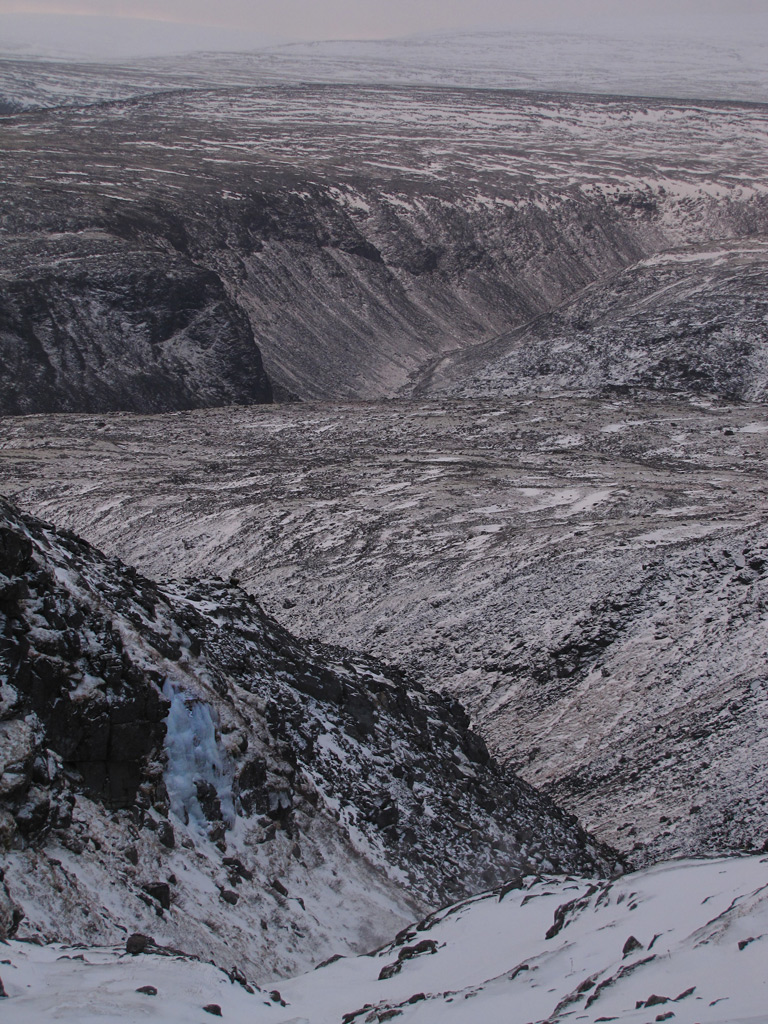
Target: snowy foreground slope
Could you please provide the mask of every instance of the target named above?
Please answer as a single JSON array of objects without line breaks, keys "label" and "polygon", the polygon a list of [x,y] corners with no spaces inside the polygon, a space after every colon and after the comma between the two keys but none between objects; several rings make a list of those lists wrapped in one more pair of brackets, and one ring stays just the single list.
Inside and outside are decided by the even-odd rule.
[{"label": "snowy foreground slope", "polygon": [[764,1024],[768,1002],[768,858],[670,862],[611,882],[591,882],[571,877],[528,877],[516,889],[500,888],[438,912],[400,933],[394,942],[367,956],[340,960],[268,990],[249,993],[212,966],[174,955],[129,955],[123,947],[42,947],[13,941],[0,947],[0,975],[9,998],[4,1009],[15,1024],[98,1022],[153,1020],[161,1024],[201,1024],[215,1014],[236,1024],[372,1024],[393,1019],[418,1024],[519,1024],[564,1021],[698,1024]]}]

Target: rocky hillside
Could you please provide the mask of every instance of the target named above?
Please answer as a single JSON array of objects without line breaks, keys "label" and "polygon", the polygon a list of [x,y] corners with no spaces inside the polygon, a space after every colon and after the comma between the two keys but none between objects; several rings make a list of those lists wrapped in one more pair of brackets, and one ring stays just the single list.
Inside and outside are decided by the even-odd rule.
[{"label": "rocky hillside", "polygon": [[62,233],[6,246],[0,276],[2,295],[0,302],[0,406],[11,413],[63,410],[90,411],[121,410],[152,411],[271,401],[271,390],[248,319],[227,296],[219,277],[179,255],[147,250],[99,231]]},{"label": "rocky hillside", "polygon": [[765,713],[766,469],[768,414],[764,405],[623,397],[594,400],[524,398],[317,407],[309,405],[197,412],[167,417],[71,417],[6,419],[0,465],[4,489],[47,518],[66,524],[158,577],[234,572],[291,629],[395,658],[424,683],[459,696],[494,751],[534,785],[548,790],[603,840],[632,852],[633,861],[761,849],[766,837]]},{"label": "rocky hillside", "polygon": [[768,396],[768,346],[766,339],[768,264],[768,244],[763,240],[682,249],[645,259],[606,281],[587,286],[574,300],[518,329],[470,350],[445,357],[428,370],[416,389],[419,394],[447,390],[455,397],[508,397],[536,392],[542,395],[587,395],[641,393],[649,390],[718,396],[730,400],[765,401]]},{"label": "rocky hillside", "polygon": [[4,117],[0,209],[4,262],[0,323],[3,351],[16,354],[0,368],[0,411],[139,409],[145,411],[263,400],[269,395],[253,344],[255,340],[278,398],[363,398],[392,396],[442,355],[487,341],[528,322],[642,259],[680,246],[768,234],[768,193],[764,157],[768,121],[762,106],[593,98],[438,88],[278,85],[246,88],[241,77],[236,85],[175,89],[77,108],[63,108]]},{"label": "rocky hillside", "polygon": [[534,870],[612,871],[618,861],[545,798],[495,764],[456,702],[424,691],[372,658],[296,639],[267,617],[235,581],[200,582],[163,590],[115,559],[107,559],[73,535],[55,530],[2,504],[0,535],[0,652],[3,679],[0,710],[0,837],[4,850],[4,894],[0,901],[3,934],[108,944],[135,931],[258,977],[307,966],[330,953],[369,947],[420,910]]}]

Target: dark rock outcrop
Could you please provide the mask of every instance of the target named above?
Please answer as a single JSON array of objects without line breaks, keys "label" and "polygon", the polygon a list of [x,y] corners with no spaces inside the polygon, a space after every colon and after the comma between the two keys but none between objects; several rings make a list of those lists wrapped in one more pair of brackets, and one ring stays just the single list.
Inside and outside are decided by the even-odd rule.
[{"label": "dark rock outcrop", "polygon": [[[3,628],[0,637],[0,663],[5,684],[0,726],[4,759],[0,790],[13,798],[17,825],[22,833],[33,833],[67,813],[49,796],[62,794],[62,769],[77,771],[84,790],[113,807],[128,807],[134,802],[146,760],[162,747],[167,705],[148,672],[134,663],[112,621],[102,613],[97,599],[88,604],[67,590],[53,565],[40,558],[28,534],[5,515],[0,534],[0,580],[7,581],[0,609]],[[72,536],[61,539],[75,558],[88,548]]]},{"label": "dark rock outcrop", "polygon": [[182,255],[140,247],[100,232],[68,234],[51,241],[34,240],[6,248],[0,302],[0,408],[10,413],[125,410],[149,412],[271,401],[271,390],[247,317],[227,296],[216,274],[196,266]]}]

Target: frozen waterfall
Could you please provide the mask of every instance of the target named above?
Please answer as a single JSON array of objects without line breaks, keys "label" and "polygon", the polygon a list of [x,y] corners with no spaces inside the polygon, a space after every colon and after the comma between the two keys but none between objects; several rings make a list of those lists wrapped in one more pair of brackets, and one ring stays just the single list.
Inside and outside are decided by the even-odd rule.
[{"label": "frozen waterfall", "polygon": [[180,689],[170,681],[166,681],[162,691],[170,703],[165,741],[167,764],[165,779],[173,813],[182,821],[204,830],[208,822],[199,801],[197,783],[208,783],[216,792],[224,820],[232,824],[235,817],[232,792],[232,782],[226,756],[217,737],[216,726],[210,707],[198,698]]}]

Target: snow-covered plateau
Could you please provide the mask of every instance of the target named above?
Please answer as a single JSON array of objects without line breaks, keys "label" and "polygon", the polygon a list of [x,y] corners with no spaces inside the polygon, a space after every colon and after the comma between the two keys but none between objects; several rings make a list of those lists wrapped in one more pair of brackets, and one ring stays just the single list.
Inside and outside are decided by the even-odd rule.
[{"label": "snow-covered plateau", "polygon": [[[1,119],[0,214],[3,236],[0,300],[0,411],[10,413],[131,410],[143,413],[269,401],[270,396],[328,400],[388,397],[421,384],[424,372],[439,359],[500,338],[619,274],[625,320],[644,302],[671,320],[682,295],[665,287],[647,262],[679,248],[751,245],[752,284],[734,287],[732,264],[710,261],[714,304],[720,276],[730,302],[720,313],[729,352],[740,340],[734,315],[761,294],[759,238],[768,234],[768,114],[764,105],[704,100],[604,97],[448,87],[288,82],[196,86],[192,83],[125,99],[18,113]],[[583,383],[602,385],[606,377],[594,372]],[[729,393],[726,373],[714,380]]]},{"label": "snow-covered plateau", "polygon": [[[319,82],[353,84],[432,85],[477,89],[536,90],[594,94],[727,99],[765,102],[768,98],[768,43],[758,30],[749,38],[623,35],[554,32],[492,32],[429,34],[395,39],[326,41],[259,48],[250,53],[201,53],[137,60],[55,60],[55,55],[19,49],[14,53],[0,40],[0,52],[5,54],[0,71],[0,102],[12,109],[88,104],[176,89],[264,86],[276,82]],[[0,14],[0,36],[5,21]]]}]

